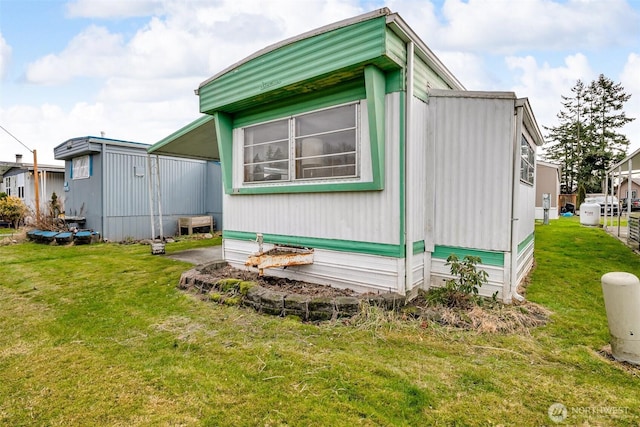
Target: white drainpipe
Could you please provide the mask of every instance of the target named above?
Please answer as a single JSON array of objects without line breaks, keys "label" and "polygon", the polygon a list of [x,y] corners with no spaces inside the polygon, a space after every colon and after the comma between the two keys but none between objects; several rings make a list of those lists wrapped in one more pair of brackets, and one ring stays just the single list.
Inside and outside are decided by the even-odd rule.
[{"label": "white drainpipe", "polygon": [[518,301],[523,301],[524,297],[517,292],[518,260],[518,228],[517,223],[519,219],[517,217],[518,211],[520,176],[520,170],[521,166],[520,161],[520,146],[522,135],[523,112],[524,108],[522,100],[518,99],[515,104],[516,110],[516,122],[513,149],[513,168],[512,191],[511,240],[510,271],[510,296]]},{"label": "white drainpipe", "polygon": [[412,197],[412,193],[410,188],[411,180],[411,170],[410,166],[411,160],[410,150],[412,137],[411,132],[413,88],[413,82],[414,74],[413,70],[414,64],[414,43],[410,40],[407,44],[407,66],[405,110],[405,151],[404,155],[405,165],[405,173],[403,178],[405,182],[404,190],[405,212],[405,231],[405,279],[403,293],[411,290],[413,286],[413,233],[412,212],[413,208]]}]

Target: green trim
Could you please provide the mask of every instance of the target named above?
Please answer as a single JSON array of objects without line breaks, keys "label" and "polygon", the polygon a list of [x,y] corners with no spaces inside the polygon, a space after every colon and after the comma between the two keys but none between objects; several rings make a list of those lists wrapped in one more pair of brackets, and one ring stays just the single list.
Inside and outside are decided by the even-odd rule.
[{"label": "green trim", "polygon": [[232,119],[230,115],[220,112],[216,112],[213,116],[215,122],[216,136],[218,143],[223,184],[225,193],[229,194],[233,190],[232,186],[233,154],[232,156],[233,138],[233,128]]},{"label": "green trim", "polygon": [[[385,244],[380,243],[344,240],[307,237],[272,234],[263,234],[263,242],[272,244],[289,245],[331,250],[345,252],[350,252],[399,258],[403,258],[402,247],[399,245]],[[228,239],[251,241],[256,241],[257,234],[252,232],[223,230],[223,238]]]},{"label": "green trim", "polygon": [[183,127],[174,132],[168,136],[157,142],[147,149],[147,153],[153,153],[158,150],[177,139],[191,132],[210,121],[214,118],[208,115],[207,115],[197,119]]},{"label": "green trim", "polygon": [[482,261],[480,264],[504,267],[504,252],[491,251],[445,246],[435,246],[432,256],[435,259],[447,259],[449,255],[453,254],[457,255],[460,259],[467,255],[480,257]]},{"label": "green trim", "polygon": [[384,187],[382,180],[385,174],[385,75],[380,69],[374,66],[367,66],[364,70],[366,93],[371,152],[371,159],[373,174],[373,181],[377,189],[383,189]]},{"label": "green trim", "polygon": [[420,240],[413,243],[413,252],[414,256],[416,254],[425,252],[425,242],[424,240]]},{"label": "green trim", "polygon": [[286,99],[260,105],[237,113],[234,117],[234,127],[238,128],[272,120],[291,116],[315,110],[332,106],[360,100],[366,97],[365,85],[362,78],[319,92],[315,92],[299,96],[292,99]]},{"label": "green trim", "polygon": [[531,233],[530,235],[526,237],[523,241],[519,243],[518,248],[518,253],[522,252],[524,248],[530,244],[534,239],[534,233]]}]

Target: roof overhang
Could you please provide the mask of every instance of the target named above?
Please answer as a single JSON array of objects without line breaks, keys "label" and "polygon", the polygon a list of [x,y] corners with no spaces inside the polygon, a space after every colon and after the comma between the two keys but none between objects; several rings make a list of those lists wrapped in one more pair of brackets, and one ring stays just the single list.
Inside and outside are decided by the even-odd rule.
[{"label": "roof overhang", "polygon": [[146,151],[150,154],[162,155],[195,159],[208,160],[220,160],[214,117],[207,115],[199,118],[154,144]]},{"label": "roof overhang", "polygon": [[610,174],[618,171],[628,173],[631,168],[631,173],[635,173],[640,172],[640,148],[630,155],[626,157],[622,160],[618,162],[610,168],[606,173]]}]

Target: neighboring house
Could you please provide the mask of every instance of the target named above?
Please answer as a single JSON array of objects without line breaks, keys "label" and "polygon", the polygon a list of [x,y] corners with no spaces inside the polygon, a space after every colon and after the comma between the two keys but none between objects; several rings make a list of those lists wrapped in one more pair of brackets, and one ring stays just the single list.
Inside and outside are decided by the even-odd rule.
[{"label": "neighboring house", "polygon": [[[178,218],[186,216],[212,215],[218,227],[222,225],[220,166],[217,162],[161,156],[150,158],[146,151],[151,145],[89,136],[71,139],[54,148],[55,159],[65,161],[64,173],[65,215],[84,219],[80,226],[100,232],[102,237],[111,241],[152,238],[159,235],[160,211],[157,207],[160,201],[164,236],[176,235]],[[152,218],[156,226],[154,230],[156,236],[152,236]],[[160,172],[159,192],[156,172]]]},{"label": "neighboring house", "polygon": [[[0,162],[0,192],[4,192],[8,195],[15,196],[21,199],[30,210],[35,211],[36,200],[34,171],[34,167],[33,163],[26,163],[22,162],[22,155],[16,155],[16,162]],[[39,180],[39,195],[40,211],[45,214],[50,214],[48,206],[54,192],[58,198],[58,202],[62,211],[64,208],[64,193],[63,189],[64,177],[64,166],[37,164]]]},{"label": "neighboring house", "polygon": [[[629,178],[624,178],[618,187],[617,196],[620,201],[628,197]],[[639,198],[640,194],[640,179],[632,178],[631,181],[631,198],[634,199]]]},{"label": "neighboring house", "polygon": [[479,292],[508,302],[518,297],[516,290],[533,264],[535,200],[535,152],[544,141],[527,100],[509,92],[468,92],[398,15],[385,8],[317,29],[264,49],[203,82],[197,91],[204,117],[150,148],[150,153],[221,159],[224,188],[223,258],[234,266],[244,268],[247,258],[258,251],[262,239],[264,251],[279,246],[313,249],[312,264],[265,269],[265,274],[365,291],[410,294],[451,277],[446,260],[450,254],[479,256],[490,280]]},{"label": "neighboring house", "polygon": [[558,206],[560,191],[560,166],[558,165],[542,161],[537,161],[536,168],[536,186],[535,219],[544,219],[543,194],[550,194],[550,200],[549,219],[558,219],[560,207]]}]

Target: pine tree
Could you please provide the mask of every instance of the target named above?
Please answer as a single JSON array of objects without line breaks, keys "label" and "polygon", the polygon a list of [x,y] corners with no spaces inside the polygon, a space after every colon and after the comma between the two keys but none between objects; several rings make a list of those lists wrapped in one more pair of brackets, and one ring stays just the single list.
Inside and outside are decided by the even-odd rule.
[{"label": "pine tree", "polygon": [[562,109],[558,115],[559,125],[555,127],[547,127],[549,141],[553,143],[547,150],[546,158],[561,165],[563,169],[561,180],[561,193],[572,193],[581,186],[589,193],[601,192],[606,174],[611,165],[625,157],[629,142],[626,136],[617,131],[634,118],[627,118],[623,108],[631,95],[625,93],[623,87],[601,74],[597,80],[591,82],[587,88],[580,79],[571,89],[573,96],[562,96]]}]

